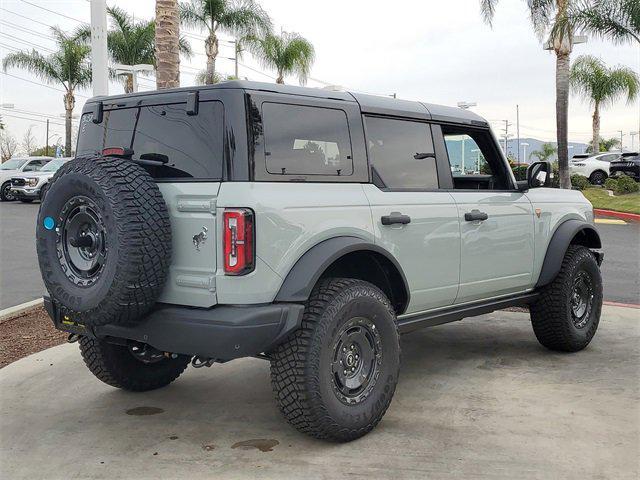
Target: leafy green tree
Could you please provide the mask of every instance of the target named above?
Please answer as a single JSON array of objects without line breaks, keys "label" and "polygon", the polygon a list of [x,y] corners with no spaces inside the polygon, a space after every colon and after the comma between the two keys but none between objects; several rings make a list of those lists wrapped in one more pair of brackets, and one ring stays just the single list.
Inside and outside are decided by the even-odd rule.
[{"label": "leafy green tree", "polygon": [[530,156],[536,157],[540,161],[549,161],[558,151],[556,147],[551,143],[543,143],[540,150],[536,150],[531,152]]},{"label": "leafy green tree", "polygon": [[593,56],[584,55],[577,58],[571,67],[570,82],[572,88],[592,105],[594,109],[592,119],[592,151],[597,151],[599,147],[600,135],[600,109],[613,103],[622,96],[626,96],[628,102],[632,102],[637,96],[640,85],[640,81],[637,74],[631,69],[626,67],[608,68],[603,61]]},{"label": "leafy green tree", "polygon": [[[618,9],[612,8],[601,8],[597,6],[615,0],[526,0],[529,9],[530,18],[536,33],[541,40],[548,38],[548,43],[556,56],[556,121],[560,188],[571,188],[568,164],[568,113],[569,95],[570,57],[573,47],[573,40],[575,32],[580,31],[604,37],[610,37],[617,41],[620,37],[613,33],[609,24],[622,25],[624,21],[624,13]],[[481,10],[486,22],[490,24],[499,0],[480,0]],[[582,13],[596,8],[601,16],[600,21],[588,22],[584,21]],[[639,0],[630,0],[637,3]]]},{"label": "leafy green tree", "polygon": [[215,64],[219,51],[219,44],[218,33],[222,32],[240,37],[264,35],[271,30],[271,20],[261,6],[253,0],[190,0],[179,5],[181,21],[184,25],[200,29],[205,29],[208,33],[205,43],[205,52],[207,57],[206,78],[206,84],[215,84]]},{"label": "leafy green tree", "polygon": [[269,33],[262,37],[247,40],[248,47],[264,67],[276,70],[277,74],[276,83],[283,84],[285,75],[297,75],[301,84],[305,84],[315,59],[315,53],[313,45],[303,37],[296,33],[284,32],[280,35]]},{"label": "leafy green tree", "polygon": [[[120,7],[107,7],[107,13],[112,25],[107,35],[107,45],[111,59],[114,63],[128,65],[146,64],[156,66],[155,43],[155,20],[141,20],[135,21],[133,17]],[[186,37],[181,36],[179,40],[179,49],[181,54],[188,58],[192,57],[192,49]],[[76,32],[76,37],[89,43],[91,38],[91,30],[90,25],[82,25]],[[126,93],[133,93],[133,74],[125,74],[124,79],[124,88]]]},{"label": "leafy green tree", "polygon": [[3,60],[3,68],[6,72],[7,68],[15,67],[25,69],[50,84],[57,83],[62,85],[66,91],[64,95],[65,119],[65,155],[70,157],[72,149],[71,139],[72,133],[72,117],[75,104],[75,92],[77,88],[88,87],[91,83],[90,47],[80,41],[74,36],[70,36],[57,27],[52,27],[52,33],[57,45],[57,50],[52,54],[45,56],[34,49],[30,52],[22,51],[8,54]]}]

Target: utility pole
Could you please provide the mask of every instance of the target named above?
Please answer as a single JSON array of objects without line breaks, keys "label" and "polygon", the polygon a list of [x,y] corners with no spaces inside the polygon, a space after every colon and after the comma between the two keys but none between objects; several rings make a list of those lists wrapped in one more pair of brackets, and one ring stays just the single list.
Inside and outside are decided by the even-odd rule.
[{"label": "utility pole", "polygon": [[623,137],[624,135],[622,130],[617,131],[620,133],[620,150],[622,153],[623,149]]},{"label": "utility pole", "polygon": [[520,158],[520,140],[519,119],[519,106],[517,103],[516,107],[516,111],[517,121],[516,125],[517,135],[517,161],[518,167],[521,163]]},{"label": "utility pole", "polygon": [[45,156],[48,156],[49,140],[49,120],[47,117],[46,124],[46,145]]},{"label": "utility pole", "polygon": [[106,0],[91,0],[91,48],[93,96],[104,95],[108,95],[108,66],[107,43],[107,29],[106,6]]},{"label": "utility pole", "polygon": [[232,41],[232,42],[234,46],[234,77],[239,80],[239,61],[240,45],[238,40],[237,40]]},{"label": "utility pole", "polygon": [[509,127],[513,125],[512,123],[511,123],[507,120],[503,120],[505,124],[505,126],[503,130],[504,132],[504,154],[506,158],[508,154],[508,141],[509,135],[508,131]]},{"label": "utility pole", "polygon": [[631,133],[630,131],[631,141],[631,151],[634,151],[634,139],[636,135],[638,135],[639,132],[637,131],[632,131]]}]

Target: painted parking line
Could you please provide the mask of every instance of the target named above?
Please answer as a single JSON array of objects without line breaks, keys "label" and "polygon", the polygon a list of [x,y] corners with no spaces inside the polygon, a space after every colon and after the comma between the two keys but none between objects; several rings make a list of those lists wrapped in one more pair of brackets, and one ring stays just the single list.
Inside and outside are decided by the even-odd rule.
[{"label": "painted parking line", "polygon": [[619,219],[600,218],[596,218],[594,223],[602,224],[621,225],[625,225],[628,223],[623,220]]}]

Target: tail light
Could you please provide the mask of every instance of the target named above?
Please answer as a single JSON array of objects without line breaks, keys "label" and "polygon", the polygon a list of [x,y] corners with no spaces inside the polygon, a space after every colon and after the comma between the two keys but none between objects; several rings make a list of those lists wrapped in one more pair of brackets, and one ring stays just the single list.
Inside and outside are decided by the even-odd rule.
[{"label": "tail light", "polygon": [[252,271],[255,265],[254,258],[255,235],[254,228],[254,215],[252,210],[244,208],[236,208],[234,209],[225,209],[223,216],[223,242],[224,270],[226,275],[243,275]]}]

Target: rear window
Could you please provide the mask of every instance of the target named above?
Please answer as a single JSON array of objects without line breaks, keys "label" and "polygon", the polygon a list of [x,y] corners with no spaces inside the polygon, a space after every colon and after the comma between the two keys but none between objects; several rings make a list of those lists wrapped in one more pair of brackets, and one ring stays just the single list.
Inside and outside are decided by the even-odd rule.
[{"label": "rear window", "polygon": [[337,109],[273,103],[264,103],[262,107],[263,111],[265,155],[267,172],[271,174],[286,175],[324,175],[329,176],[352,175],[353,169],[352,152],[346,113],[342,110]]},{"label": "rear window", "polygon": [[162,159],[168,162],[163,165],[152,161],[143,167],[155,178],[162,179],[186,178],[205,179],[218,179],[222,178],[223,160],[223,107],[221,101],[199,102],[198,115],[187,115],[185,104],[164,105],[105,111],[102,124],[92,123],[93,113],[87,113],[82,116],[77,151],[77,156],[96,154],[109,147],[118,147],[129,148],[133,150],[132,158],[137,160]]}]

